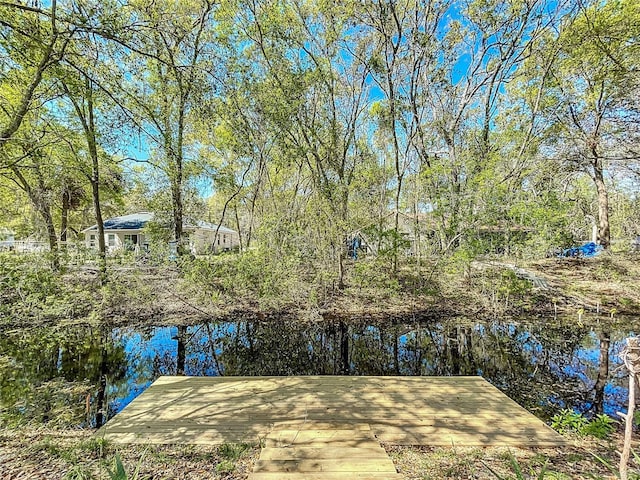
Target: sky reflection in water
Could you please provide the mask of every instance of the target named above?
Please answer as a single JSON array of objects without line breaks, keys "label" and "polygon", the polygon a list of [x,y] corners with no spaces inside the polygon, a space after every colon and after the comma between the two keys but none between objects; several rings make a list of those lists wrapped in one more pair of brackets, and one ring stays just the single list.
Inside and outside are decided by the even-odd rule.
[{"label": "sky reflection in water", "polygon": [[[564,407],[591,413],[602,411],[611,414],[625,409],[627,380],[618,358],[624,339],[634,333],[631,322],[623,322],[614,327],[604,323],[594,328],[579,326],[572,322],[504,322],[476,323],[462,319],[435,322],[383,324],[360,321],[346,323],[335,321],[303,325],[286,319],[275,322],[254,322],[214,323],[182,327],[119,328],[108,330],[85,327],[43,329],[8,333],[0,341],[0,400],[3,421],[22,417],[35,422],[50,422],[58,411],[68,412],[59,423],[95,425],[97,411],[102,408],[110,418],[141,393],[160,375],[174,375],[179,371],[195,376],[236,375],[481,375],[529,410],[546,419]],[[608,377],[598,382],[598,374],[603,375],[601,360],[608,356]],[[87,395],[90,401],[90,413],[85,408]]]}]

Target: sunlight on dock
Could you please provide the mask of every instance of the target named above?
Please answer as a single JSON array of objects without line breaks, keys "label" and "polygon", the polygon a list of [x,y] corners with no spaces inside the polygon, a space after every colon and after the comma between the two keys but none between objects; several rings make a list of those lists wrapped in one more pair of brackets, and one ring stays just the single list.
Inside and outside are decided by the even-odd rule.
[{"label": "sunlight on dock", "polygon": [[[233,442],[264,442],[270,432],[287,424],[294,429],[304,425],[321,423],[369,429],[379,442],[400,445],[418,445],[551,446],[565,444],[562,437],[481,377],[399,377],[300,376],[296,377],[161,377],[121,412],[109,421],[97,434],[117,443],[188,444],[217,444]],[[358,447],[358,439],[353,439],[354,447]]]},{"label": "sunlight on dock", "polygon": [[162,377],[97,432],[114,443],[188,444],[257,443],[263,447],[249,480],[285,480],[349,478],[360,479],[401,479],[393,463],[380,443],[401,445],[514,446],[521,447],[561,445],[565,443],[561,436],[480,377],[383,377],[307,376],[301,377]]}]

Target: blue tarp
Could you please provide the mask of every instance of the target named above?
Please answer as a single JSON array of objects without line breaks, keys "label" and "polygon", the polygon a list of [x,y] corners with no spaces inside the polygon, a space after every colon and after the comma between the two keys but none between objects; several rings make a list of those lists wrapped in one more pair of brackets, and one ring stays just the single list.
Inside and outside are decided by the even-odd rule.
[{"label": "blue tarp", "polygon": [[593,257],[599,254],[603,250],[602,246],[598,245],[594,242],[590,242],[578,247],[572,247],[568,249],[563,250],[558,256],[565,257]]}]

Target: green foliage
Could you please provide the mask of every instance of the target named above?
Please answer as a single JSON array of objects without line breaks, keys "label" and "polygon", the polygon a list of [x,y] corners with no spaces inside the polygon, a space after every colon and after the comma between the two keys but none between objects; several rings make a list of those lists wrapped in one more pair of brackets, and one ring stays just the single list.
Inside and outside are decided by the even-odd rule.
[{"label": "green foliage", "polygon": [[224,444],[220,446],[218,451],[221,457],[227,460],[236,461],[250,448],[250,444],[241,443],[239,444]]},{"label": "green foliage", "polygon": [[69,444],[61,441],[57,438],[48,436],[32,445],[26,447],[35,458],[49,457],[61,459],[70,467],[62,478],[66,480],[83,480],[95,478],[87,461],[90,458],[97,454],[98,458],[103,458],[105,443],[102,439],[90,439],[75,443]]},{"label": "green foliage", "polygon": [[91,315],[98,321],[102,320],[105,316],[110,316],[129,305],[135,305],[140,309],[151,304],[155,300],[154,292],[149,284],[144,282],[139,272],[135,271],[114,269],[108,272],[106,283],[98,288],[96,293],[100,301],[94,302],[94,307]]},{"label": "green foliage", "polygon": [[52,270],[45,256],[37,254],[22,254],[0,253],[0,323],[4,321],[16,321],[78,318],[87,314],[91,309],[95,301],[92,290],[93,284],[81,284],[74,282],[70,282],[64,274]]},{"label": "green foliage", "polygon": [[503,270],[500,275],[498,283],[498,292],[505,298],[514,297],[518,297],[522,298],[530,294],[532,287],[531,282],[525,279],[518,277],[514,271],[510,270]]},{"label": "green foliage", "polygon": [[43,305],[55,302],[61,291],[61,284],[59,275],[54,272],[42,261],[40,256],[35,255],[19,256],[7,253],[0,253],[0,318],[9,318],[30,312],[36,309],[42,309]]},{"label": "green foliage", "polygon": [[633,422],[635,426],[640,426],[640,410],[636,410],[634,413]]},{"label": "green foliage", "polygon": [[220,456],[223,460],[216,465],[215,470],[219,473],[230,473],[234,471],[236,463],[250,447],[250,445],[242,443],[243,444],[224,444],[219,447],[218,452]]},{"label": "green foliage", "polygon": [[108,469],[107,471],[111,480],[137,480],[141,464],[142,464],[142,456],[132,474],[128,474],[119,454],[117,452],[114,459],[114,464],[112,469]]},{"label": "green foliage", "polygon": [[89,480],[93,479],[93,476],[89,470],[85,466],[81,465],[74,465],[63,477],[64,480]]},{"label": "green foliage", "polygon": [[[0,423],[9,426],[17,426],[25,424],[46,424],[52,428],[68,428],[90,423],[90,412],[86,412],[86,399],[96,395],[96,385],[105,374],[110,385],[115,385],[126,374],[125,348],[111,337],[109,328],[103,329],[77,326],[73,328],[44,327],[5,332],[0,343],[0,401],[3,406],[0,416]],[[102,451],[105,441],[96,439],[77,446],[85,451]],[[92,410],[98,406],[94,404]]]},{"label": "green foliage", "polygon": [[356,261],[350,278],[350,282],[354,287],[363,288],[371,288],[384,290],[389,294],[393,294],[400,291],[400,284],[397,277],[393,273],[389,266],[387,259],[376,257],[370,257]]},{"label": "green foliage", "polygon": [[607,415],[600,414],[590,420],[586,418],[581,414],[570,409],[565,409],[551,419],[551,426],[560,433],[575,433],[579,435],[587,435],[602,439],[608,438],[615,430],[616,421]]},{"label": "green foliage", "polygon": [[485,463],[483,463],[488,470],[499,480],[529,480],[530,478],[534,478],[538,480],[544,479],[547,472],[547,463],[546,461],[538,473],[536,473],[532,468],[528,475],[525,475],[515,456],[510,450],[508,456],[509,463],[514,476],[508,477],[499,474]]},{"label": "green foliage", "polygon": [[190,286],[198,289],[201,298],[214,303],[236,299],[256,299],[264,306],[273,306],[275,301],[286,303],[293,301],[300,295],[300,288],[304,288],[300,263],[296,257],[280,257],[276,258],[264,251],[256,250],[240,254],[227,253],[206,258],[199,258],[186,262],[181,266],[184,278]]},{"label": "green foliage", "polygon": [[608,438],[615,430],[616,426],[616,421],[609,416],[602,414],[598,414],[596,417],[589,421],[582,431],[583,434],[593,436],[600,439]]},{"label": "green foliage", "polygon": [[230,473],[234,471],[235,469],[235,463],[231,461],[227,460],[223,460],[215,466],[215,471],[218,473]]},{"label": "green foliage", "polygon": [[445,268],[448,273],[469,275],[471,264],[475,259],[477,257],[478,253],[474,247],[478,244],[475,244],[456,249],[451,256],[447,258]]},{"label": "green foliage", "polygon": [[560,413],[554,416],[551,421],[551,427],[560,433],[577,432],[581,432],[588,423],[588,420],[581,414],[570,409],[563,409]]},{"label": "green foliage", "polygon": [[609,282],[618,281],[629,274],[627,268],[615,262],[613,258],[609,257],[602,257],[597,259],[598,261],[597,266],[592,273],[594,280]]},{"label": "green foliage", "polygon": [[[613,462],[599,455],[592,453],[592,456],[605,467],[607,468],[612,476],[616,478],[621,478],[619,471],[619,466]],[[640,466],[640,457],[633,449],[632,451],[633,459],[636,465],[636,469],[631,469],[627,472],[629,480],[640,480],[640,471],[637,466]]]},{"label": "green foliage", "polygon": [[110,445],[109,441],[103,437],[98,437],[92,436],[92,437],[79,443],[77,446],[78,449],[85,452],[96,453],[99,457],[103,457],[105,451]]}]

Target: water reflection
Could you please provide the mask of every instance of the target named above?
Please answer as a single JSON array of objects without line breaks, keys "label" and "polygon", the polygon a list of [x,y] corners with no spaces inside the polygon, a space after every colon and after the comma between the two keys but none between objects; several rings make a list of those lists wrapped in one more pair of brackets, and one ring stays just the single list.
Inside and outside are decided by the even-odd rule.
[{"label": "water reflection", "polygon": [[54,422],[67,425],[98,426],[129,403],[160,375],[389,375],[482,375],[516,401],[543,418],[549,418],[561,407],[572,407],[584,412],[607,413],[623,410],[626,399],[626,381],[618,357],[624,339],[635,332],[630,324],[615,327],[598,321],[596,329],[565,322],[497,322],[481,323],[460,319],[436,322],[406,322],[384,323],[332,321],[304,324],[284,319],[276,322],[256,322],[210,323],[192,326],[106,329],[89,327],[55,328],[6,332],[0,340],[0,419],[4,422],[31,421],[38,423]]}]

